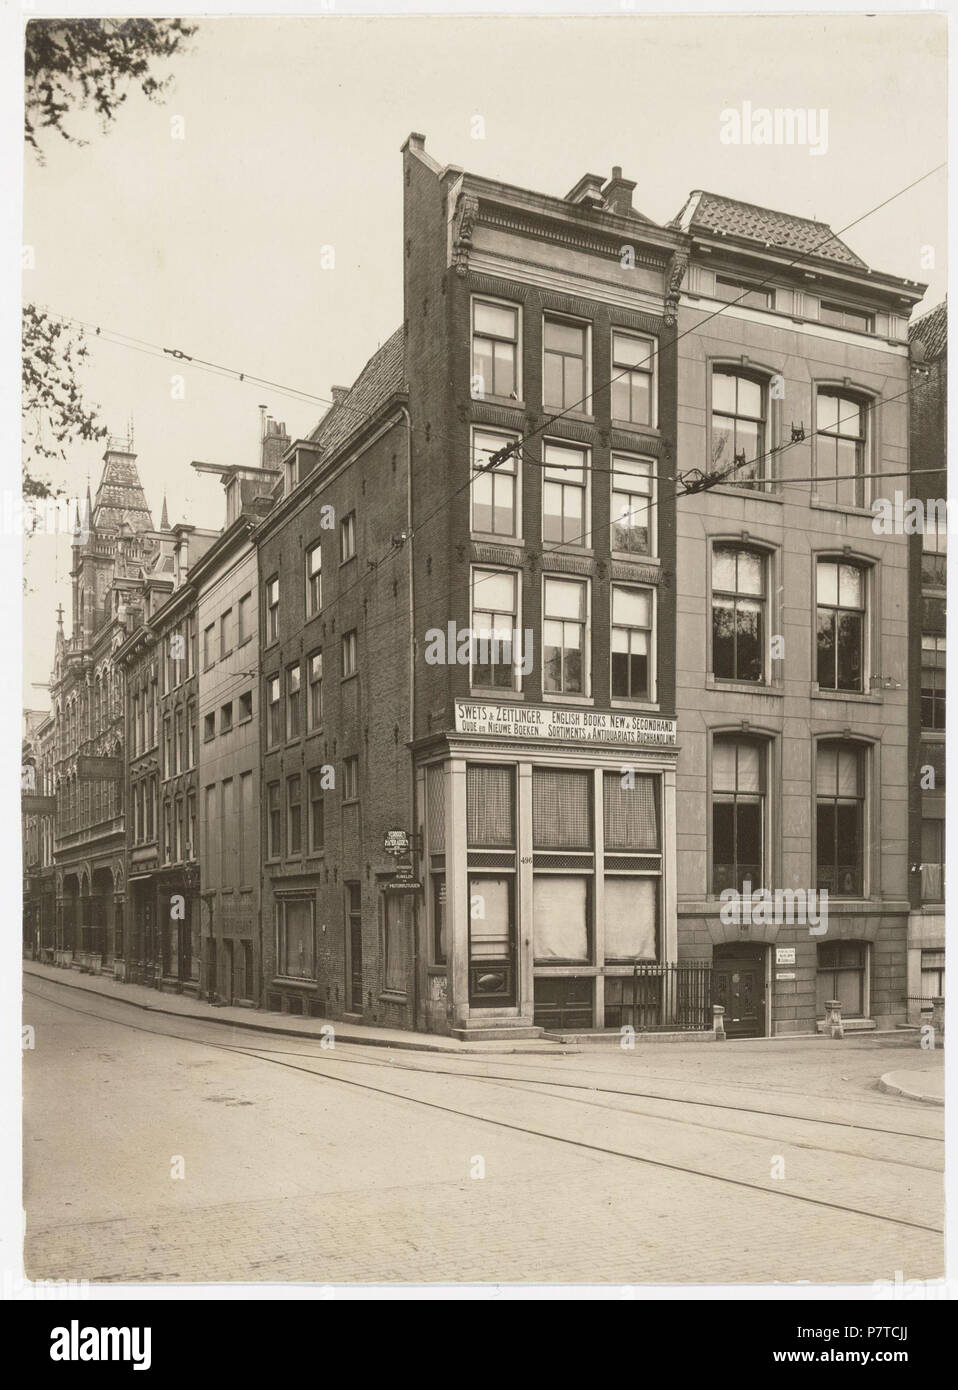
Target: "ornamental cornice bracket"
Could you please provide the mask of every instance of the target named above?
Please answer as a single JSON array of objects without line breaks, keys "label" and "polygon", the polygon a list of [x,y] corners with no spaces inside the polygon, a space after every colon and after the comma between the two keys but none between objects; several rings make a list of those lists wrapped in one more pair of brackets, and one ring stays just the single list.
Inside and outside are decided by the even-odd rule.
[{"label": "ornamental cornice bracket", "polygon": [[461,278],[467,274],[469,266],[469,255],[472,249],[473,230],[479,213],[479,199],[475,196],[462,193],[459,197],[454,218],[452,233],[453,243],[453,264],[456,272]]},{"label": "ornamental cornice bracket", "polygon": [[674,326],[677,321],[677,310],[681,288],[687,269],[689,261],[689,252],[676,250],[670,258],[666,272],[665,315],[664,315],[666,326]]}]

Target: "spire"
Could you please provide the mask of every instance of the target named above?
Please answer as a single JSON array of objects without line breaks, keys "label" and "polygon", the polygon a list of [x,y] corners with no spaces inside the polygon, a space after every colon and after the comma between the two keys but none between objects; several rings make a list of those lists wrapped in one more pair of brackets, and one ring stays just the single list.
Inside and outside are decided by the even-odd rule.
[{"label": "spire", "polygon": [[164,491],[160,527],[160,531],[169,531],[169,525],[166,495]]},{"label": "spire", "polygon": [[91,524],[96,528],[117,529],[125,522],[135,534],[154,529],[151,515],[144,493],[136,465],[136,456],[124,441],[110,439],[104,458],[104,466],[97,492]]}]

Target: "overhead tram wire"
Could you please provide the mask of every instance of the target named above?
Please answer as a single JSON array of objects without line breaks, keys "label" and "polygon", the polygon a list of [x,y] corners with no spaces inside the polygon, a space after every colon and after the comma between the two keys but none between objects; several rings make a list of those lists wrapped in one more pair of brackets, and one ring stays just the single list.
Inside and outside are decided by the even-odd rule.
[{"label": "overhead tram wire", "polygon": [[[590,393],[550,417],[532,431],[492,454],[488,463],[480,470],[470,469],[470,474],[466,481],[440,502],[405,538],[405,543],[409,542],[437,515],[464,491],[471,487],[476,473],[490,471],[507,458],[518,453],[527,441],[531,440],[599,392],[607,389],[617,380],[634,370],[635,365],[641,365],[655,360],[660,351],[657,345],[641,364],[634,364],[617,373],[601,386],[594,387]],[[824,247],[942,169],[946,167],[945,163],[940,163],[836,231],[832,232],[816,246],[787,262],[783,269],[787,270],[793,268],[817,253]],[[248,373],[241,373],[236,370],[195,357],[178,349],[159,349],[157,345],[151,343],[150,348],[170,356],[218,373],[232,375],[237,379],[271,389],[286,390],[282,385]],[[398,553],[397,546],[393,546],[377,559],[368,561],[368,569],[350,585],[333,599],[330,608],[359,584],[367,582],[371,574],[378,574],[380,567],[391,554]],[[698,332],[708,323],[739,303],[745,294],[735,299],[728,301],[683,332],[669,339],[670,345],[679,342],[685,337]],[[695,492],[705,491],[718,484],[724,479],[706,477],[702,484],[676,495],[683,496]],[[770,276],[750,289],[760,288],[779,283],[774,276]],[[780,446],[771,453],[779,453],[805,440],[794,440]],[[731,467],[724,476],[728,476],[748,463],[740,463]],[[419,432],[420,427],[407,424],[406,428],[411,433]],[[310,396],[312,400],[334,405],[317,396]],[[83,325],[81,321],[59,315],[68,321]],[[887,402],[876,400],[871,409]],[[887,398],[888,404],[901,396]],[[676,475],[673,481],[681,481],[681,475]],[[372,415],[365,415],[363,419],[372,419]],[[556,549],[571,542],[562,542]],[[449,438],[440,434],[432,437]],[[130,338],[131,345],[138,340]],[[96,331],[99,335],[102,331],[97,327]],[[310,394],[303,393],[303,399]],[[899,394],[907,395],[908,391]]]}]

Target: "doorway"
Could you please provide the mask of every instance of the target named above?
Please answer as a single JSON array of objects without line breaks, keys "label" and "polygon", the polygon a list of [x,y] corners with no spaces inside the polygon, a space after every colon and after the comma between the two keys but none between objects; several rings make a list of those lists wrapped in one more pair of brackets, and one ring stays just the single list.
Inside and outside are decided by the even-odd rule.
[{"label": "doorway", "polygon": [[712,1002],[725,1008],[724,1023],[728,1038],[745,1037],[762,1037],[766,1035],[766,1018],[765,947],[739,943],[729,943],[716,947],[713,954],[712,975]]}]

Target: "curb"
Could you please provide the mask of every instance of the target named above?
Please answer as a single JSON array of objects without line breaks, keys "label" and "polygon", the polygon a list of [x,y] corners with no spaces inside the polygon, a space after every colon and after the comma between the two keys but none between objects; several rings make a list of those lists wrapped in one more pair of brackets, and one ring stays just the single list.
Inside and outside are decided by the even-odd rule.
[{"label": "curb", "polygon": [[[314,1032],[268,1024],[222,1017],[213,1012],[209,1014],[186,1012],[164,1008],[160,1005],[124,998],[95,989],[68,978],[63,980],[28,969],[29,962],[24,961],[23,973],[34,979],[48,982],[144,1011],[178,1019],[204,1021],[238,1029],[321,1042],[324,1036],[318,1029]],[[375,1047],[459,1056],[508,1055],[566,1055],[579,1049],[555,1045],[539,1048],[514,1046],[497,1048],[483,1045],[482,1052],[404,1039],[400,1033],[395,1040],[335,1032],[337,1042]],[[328,1019],[327,1024],[335,1029],[335,1021]],[[324,1025],[317,1019],[319,1029]]]},{"label": "curb", "polygon": [[900,1085],[890,1079],[895,1073],[887,1073],[878,1080],[878,1089],[886,1093],[906,1098],[923,1103],[940,1107],[944,1107],[944,1098],[916,1091]]}]

